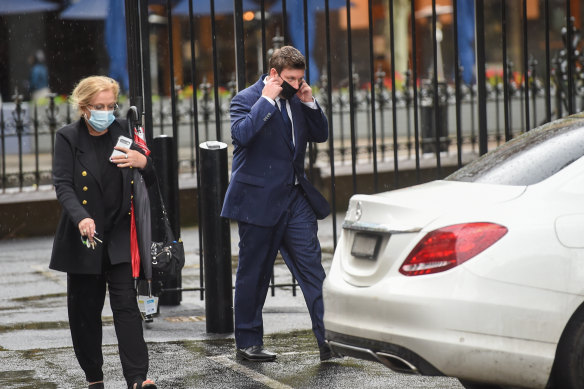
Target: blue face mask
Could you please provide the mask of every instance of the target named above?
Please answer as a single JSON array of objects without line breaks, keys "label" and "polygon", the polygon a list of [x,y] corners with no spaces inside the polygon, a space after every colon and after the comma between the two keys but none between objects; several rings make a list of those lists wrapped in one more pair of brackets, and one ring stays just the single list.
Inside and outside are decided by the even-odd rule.
[{"label": "blue face mask", "polygon": [[103,132],[112,124],[115,119],[114,112],[113,110],[109,111],[90,110],[91,115],[89,119],[87,119],[88,123],[92,126],[92,128],[98,132]]}]

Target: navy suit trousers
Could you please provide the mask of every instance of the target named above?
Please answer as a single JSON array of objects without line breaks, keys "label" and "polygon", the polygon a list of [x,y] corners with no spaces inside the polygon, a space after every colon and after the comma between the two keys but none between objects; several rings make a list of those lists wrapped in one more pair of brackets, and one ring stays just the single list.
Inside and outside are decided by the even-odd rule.
[{"label": "navy suit trousers", "polygon": [[325,273],[321,263],[321,250],[317,235],[318,226],[316,217],[299,186],[292,191],[289,206],[274,227],[265,227],[238,222],[240,240],[239,247],[239,260],[236,277],[234,305],[235,321],[235,336],[237,348],[243,348],[263,344],[263,324],[262,313],[276,256],[279,249],[286,264],[298,282],[303,293],[312,322],[312,327],[319,346],[324,343],[323,307],[322,290]]}]

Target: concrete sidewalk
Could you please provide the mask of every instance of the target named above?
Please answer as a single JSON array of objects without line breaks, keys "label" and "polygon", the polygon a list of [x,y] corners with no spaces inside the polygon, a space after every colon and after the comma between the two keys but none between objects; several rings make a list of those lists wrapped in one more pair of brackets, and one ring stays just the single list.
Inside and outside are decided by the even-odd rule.
[{"label": "concrete sidewalk", "polygon": [[[0,241],[0,265],[2,269],[0,276],[0,359],[0,387],[57,387],[84,387],[83,375],[76,362],[69,333],[66,303],[66,274],[49,270],[48,266],[52,244],[52,237]],[[149,344],[152,366],[158,366],[161,359],[168,359],[167,353],[178,343],[197,341],[219,341],[222,355],[232,355],[234,348],[233,334],[210,334],[206,332],[205,305],[198,292],[183,292],[181,305],[174,306],[162,306],[158,317],[151,323],[145,325],[145,338]],[[277,289],[275,296],[268,295],[264,311],[264,318],[266,337],[277,334],[300,332],[313,358],[317,358],[316,343],[310,331],[311,325],[308,313],[299,289],[296,297],[292,296],[291,288]],[[112,321],[111,309],[107,300],[103,311],[104,329],[103,340],[107,374],[113,389],[124,387],[116,346],[117,341]],[[186,263],[182,273],[182,285],[185,289],[199,286],[199,260],[198,233],[196,228],[182,229],[182,238],[185,245]],[[327,270],[331,262],[332,242],[331,217],[320,224],[322,242],[325,252],[323,262]],[[290,273],[282,262],[278,261],[275,267],[276,282],[281,283],[291,281]],[[231,245],[233,255],[237,254],[238,238],[235,225],[232,225]],[[174,372],[173,376],[188,376],[189,363]],[[168,371],[158,371],[154,377],[168,376]],[[68,383],[64,385],[61,374],[67,374]],[[194,366],[195,354],[187,360]],[[179,385],[165,387],[193,387]],[[178,367],[166,367],[172,370]]]},{"label": "concrete sidewalk", "polygon": [[[0,317],[0,328],[34,327],[33,323],[61,321],[67,323],[66,307],[57,303],[66,293],[66,274],[47,269],[52,247],[52,237],[22,239],[0,240],[0,261],[3,271],[0,275],[0,288],[3,313]],[[207,334],[205,329],[204,314],[205,304],[198,291],[182,291],[182,303],[177,306],[162,306],[160,317],[155,318],[154,323],[147,325],[147,336],[149,341],[167,341],[173,338],[190,339],[205,339],[213,336]],[[277,288],[274,297],[269,294],[266,303],[266,331],[274,332],[287,331],[295,329],[310,329],[310,320],[299,288],[297,288],[297,297],[292,296],[292,287]],[[181,234],[185,249],[185,265],[182,272],[182,287],[186,289],[199,287],[200,274],[199,263],[199,248],[198,227],[182,228]],[[319,236],[323,253],[323,265],[328,272],[332,258],[333,244],[332,215],[319,222]],[[290,283],[292,279],[289,271],[281,260],[277,260],[274,271],[276,283]],[[292,316],[298,314],[298,320],[283,320],[279,317],[271,317],[275,307],[288,307]],[[236,264],[239,241],[236,224],[231,223],[231,252]],[[19,348],[17,339],[0,333],[0,347],[11,348]],[[56,343],[44,337],[36,346],[40,348],[53,347]],[[340,230],[344,214],[337,214],[337,234]],[[28,310],[28,304],[37,308],[48,308],[48,312],[40,313],[36,310]],[[106,319],[111,318],[111,312],[107,303],[103,315]],[[164,334],[170,322],[174,329],[172,336]],[[15,309],[19,312],[6,313],[10,309]],[[232,278],[235,282],[235,265]]]}]

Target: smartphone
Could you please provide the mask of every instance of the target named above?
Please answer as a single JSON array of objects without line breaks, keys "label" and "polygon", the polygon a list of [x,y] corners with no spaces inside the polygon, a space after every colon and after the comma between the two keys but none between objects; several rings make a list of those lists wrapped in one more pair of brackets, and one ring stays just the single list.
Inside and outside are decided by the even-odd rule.
[{"label": "smartphone", "polygon": [[[121,147],[130,148],[132,141],[131,139],[124,136],[119,136],[118,141],[117,139],[116,147]],[[116,149],[115,148],[110,156],[110,162],[111,162],[112,157],[116,156],[125,155],[125,153],[119,150]]]}]

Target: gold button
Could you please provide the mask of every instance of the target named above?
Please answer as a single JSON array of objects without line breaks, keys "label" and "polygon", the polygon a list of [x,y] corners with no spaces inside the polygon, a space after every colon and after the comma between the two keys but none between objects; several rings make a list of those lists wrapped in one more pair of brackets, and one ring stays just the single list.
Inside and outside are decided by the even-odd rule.
[{"label": "gold button", "polygon": [[131,195],[131,199],[135,198],[133,197],[135,196]]},{"label": "gold button", "polygon": [[134,167],[131,166],[128,168],[132,169]]},{"label": "gold button", "polygon": [[86,187],[85,185],[82,190],[85,191],[89,190],[88,189],[87,185]]},{"label": "gold button", "polygon": [[128,212],[128,215],[131,215],[131,212]]},{"label": "gold button", "polygon": [[84,205],[88,204],[87,203],[87,200],[83,200],[82,203]]},{"label": "gold button", "polygon": [[133,179],[131,182],[132,186],[134,183]]},{"label": "gold button", "polygon": [[86,171],[82,171],[81,175],[82,173],[82,176],[87,176],[87,172]]}]

